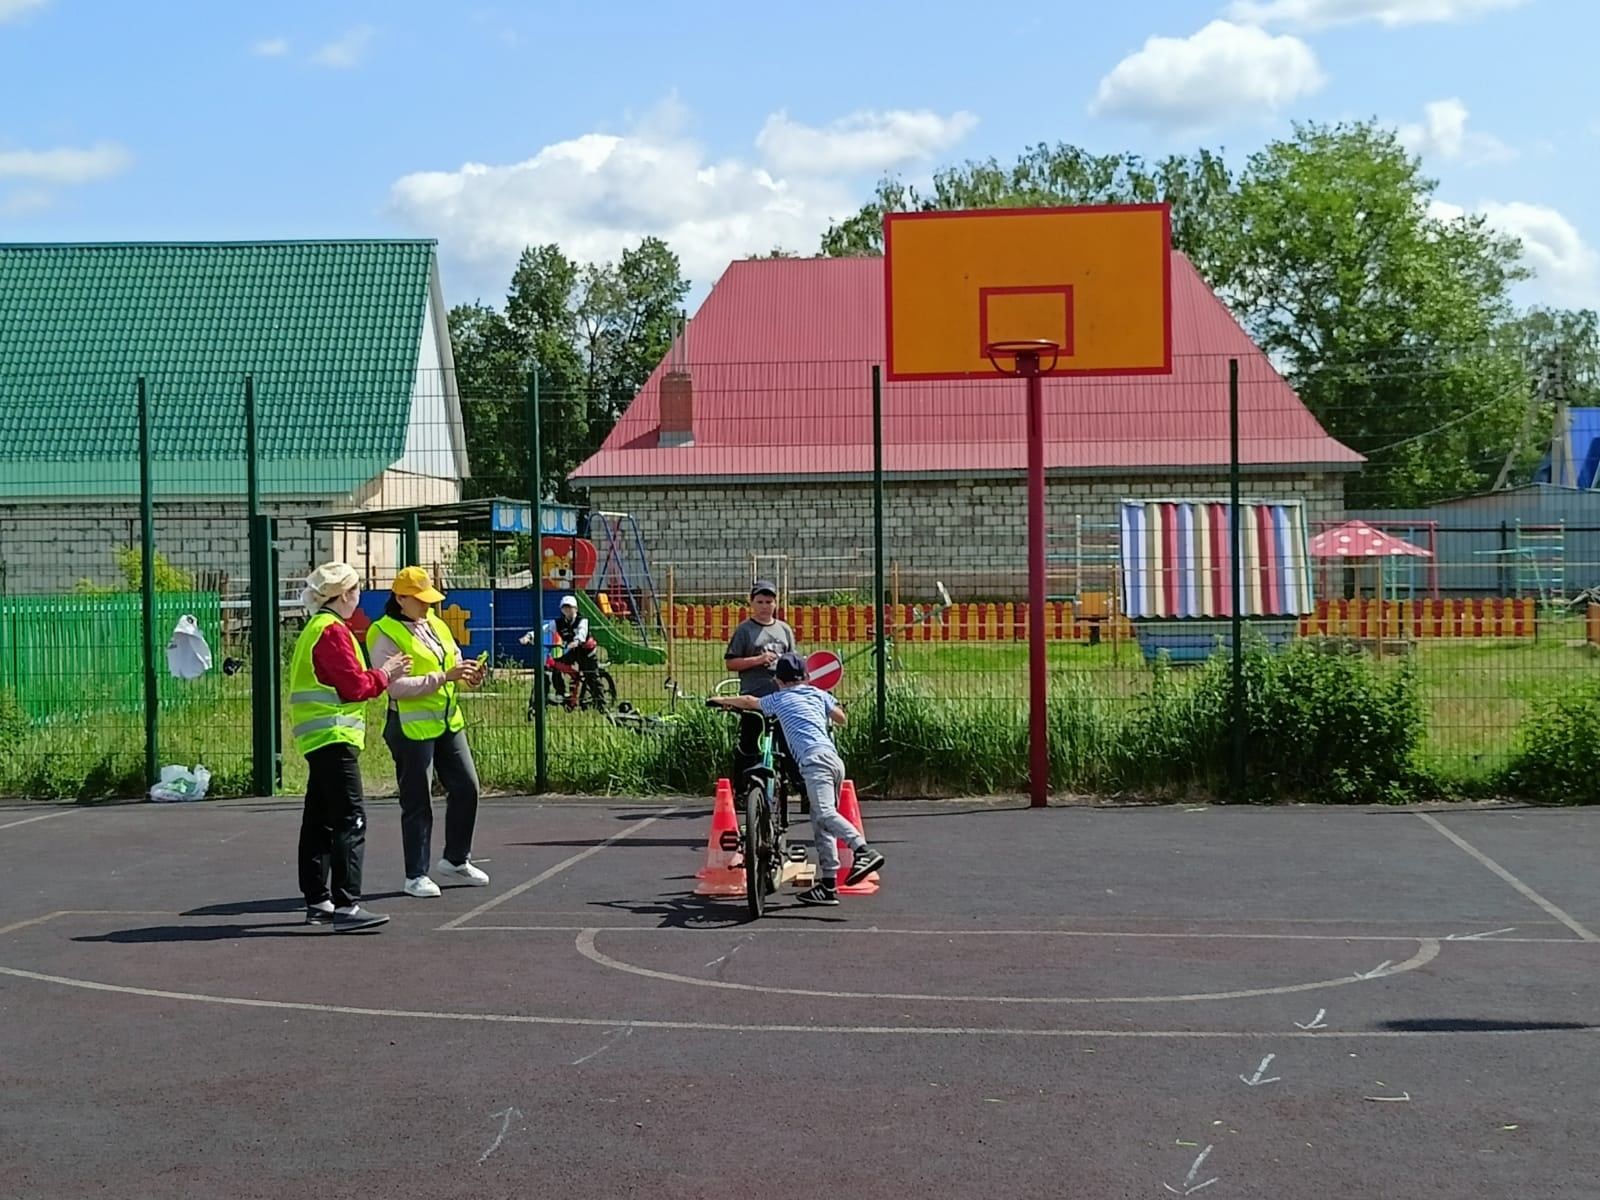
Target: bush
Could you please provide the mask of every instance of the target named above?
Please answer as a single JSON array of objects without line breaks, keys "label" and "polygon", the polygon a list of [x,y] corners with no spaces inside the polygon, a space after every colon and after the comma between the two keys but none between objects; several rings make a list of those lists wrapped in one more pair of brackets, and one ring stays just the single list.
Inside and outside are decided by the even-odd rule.
[{"label": "bush", "polygon": [[[1413,667],[1407,662],[1386,673],[1365,656],[1325,655],[1309,642],[1296,642],[1276,654],[1257,642],[1246,644],[1243,667],[1248,796],[1233,799],[1268,798],[1309,799],[1338,802],[1399,802],[1409,799],[1421,778],[1414,761],[1424,733],[1424,713]],[[1205,763],[1214,788],[1227,778],[1227,757],[1231,744],[1229,717],[1231,666],[1227,655],[1216,655],[1203,667],[1192,715],[1196,725],[1193,749],[1196,763]]]},{"label": "bush", "polygon": [[1600,682],[1587,682],[1560,696],[1540,701],[1518,727],[1516,753],[1503,775],[1502,783],[1509,792],[1561,804],[1600,804]]}]

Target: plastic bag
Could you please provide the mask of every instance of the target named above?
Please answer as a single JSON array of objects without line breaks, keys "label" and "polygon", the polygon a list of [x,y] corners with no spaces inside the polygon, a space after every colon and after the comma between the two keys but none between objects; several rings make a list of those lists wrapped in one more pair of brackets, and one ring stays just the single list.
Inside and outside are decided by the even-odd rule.
[{"label": "plastic bag", "polygon": [[150,797],[151,802],[180,802],[201,800],[205,796],[212,774],[200,764],[192,769],[178,765],[170,765],[161,769],[159,782],[151,788]]},{"label": "plastic bag", "polygon": [[175,627],[166,649],[170,674],[180,679],[191,680],[198,678],[212,667],[212,654],[193,614],[183,614]]}]

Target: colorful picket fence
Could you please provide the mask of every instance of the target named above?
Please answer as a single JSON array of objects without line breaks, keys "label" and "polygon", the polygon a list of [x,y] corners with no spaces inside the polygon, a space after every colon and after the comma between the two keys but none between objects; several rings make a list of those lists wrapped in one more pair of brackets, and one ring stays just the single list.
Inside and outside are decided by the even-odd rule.
[{"label": "colorful picket fence", "polygon": [[[1125,611],[1134,618],[1156,619],[1229,617],[1233,612],[1234,579],[1230,504],[1225,501],[1124,501],[1121,507],[1122,588]],[[1313,611],[1306,526],[1300,502],[1241,502],[1241,614],[1256,617],[1295,617]]]},{"label": "colorful picket fence", "polygon": [[1318,602],[1315,614],[1301,620],[1301,636],[1340,636],[1358,638],[1465,639],[1482,638],[1533,638],[1537,635],[1538,601],[1530,598],[1481,598],[1477,599],[1429,599],[1412,601],[1344,600]]},{"label": "colorful picket fence", "polygon": [[[1297,631],[1300,636],[1378,637],[1428,639],[1533,638],[1538,628],[1536,599],[1483,598],[1404,601],[1350,600],[1316,601],[1314,611],[1298,616]],[[920,643],[1024,642],[1028,636],[1027,604],[971,603],[954,605],[933,619],[913,624],[926,610],[912,605],[886,606],[890,632],[898,641]],[[809,647],[867,643],[875,636],[870,605],[792,606],[785,614],[800,644]],[[726,642],[749,611],[740,605],[677,605],[671,611],[671,632],[676,640]],[[1087,642],[1096,623],[1102,640],[1134,637],[1133,625],[1123,616],[1096,619],[1080,614],[1070,601],[1047,605],[1046,636],[1051,641]],[[1592,640],[1600,642],[1600,608],[1591,613]]]}]

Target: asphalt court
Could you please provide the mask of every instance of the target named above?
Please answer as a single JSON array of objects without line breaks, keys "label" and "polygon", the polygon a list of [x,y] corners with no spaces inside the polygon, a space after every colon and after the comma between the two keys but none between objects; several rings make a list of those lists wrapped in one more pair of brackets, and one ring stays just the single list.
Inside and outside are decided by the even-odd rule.
[{"label": "asphalt court", "polygon": [[[10,881],[0,915],[0,1084],[11,1120],[0,1134],[0,1188],[6,1195],[183,1194],[274,1195],[294,1186],[354,1197],[427,1179],[439,1195],[526,1195],[530,1171],[570,1195],[707,1195],[793,1173],[796,1186],[820,1186],[822,1132],[844,1180],[857,1163],[932,1195],[965,1196],[1007,1185],[1017,1194],[1318,1196],[1340,1194],[1592,1196],[1600,1161],[1588,1132],[1600,1084],[1594,980],[1600,967],[1600,826],[1586,810],[1068,807],[1033,812],[1010,803],[868,804],[868,836],[889,855],[879,893],[819,911],[786,900],[761,923],[745,921],[742,903],[693,896],[710,818],[707,804],[486,802],[475,850],[493,882],[421,902],[400,895],[398,819],[392,803],[371,805],[366,894],[393,921],[376,934],[344,938],[303,926],[293,884],[297,806],[275,802],[0,811]],[[739,1141],[753,1114],[794,1126],[779,1137]]]}]

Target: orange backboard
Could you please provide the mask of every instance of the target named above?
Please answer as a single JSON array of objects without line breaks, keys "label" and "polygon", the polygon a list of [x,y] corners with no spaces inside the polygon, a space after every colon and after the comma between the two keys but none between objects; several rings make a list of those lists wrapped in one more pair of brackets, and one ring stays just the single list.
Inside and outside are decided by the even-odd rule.
[{"label": "orange backboard", "polygon": [[887,214],[884,224],[887,380],[992,378],[998,373],[985,350],[993,342],[1044,339],[1061,346],[1051,375],[1116,375],[1163,374],[1171,372],[1170,209],[1165,204]]}]

